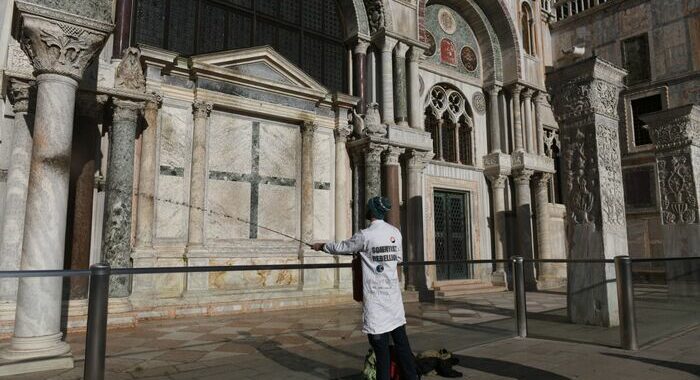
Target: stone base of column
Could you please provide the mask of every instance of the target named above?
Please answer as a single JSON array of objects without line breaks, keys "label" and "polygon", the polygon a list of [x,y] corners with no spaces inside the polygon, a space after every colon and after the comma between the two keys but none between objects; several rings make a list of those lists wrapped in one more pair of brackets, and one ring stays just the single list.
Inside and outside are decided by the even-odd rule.
[{"label": "stone base of column", "polygon": [[63,333],[58,333],[53,335],[34,337],[13,337],[11,345],[0,353],[0,376],[17,375],[17,374],[50,370],[73,368],[74,365],[70,347],[66,342],[62,341]]},{"label": "stone base of column", "polygon": [[59,356],[47,358],[41,358],[34,360],[24,360],[18,361],[0,360],[0,377],[11,376],[29,373],[67,369],[71,369],[74,368],[74,361],[72,356],[70,353]]},{"label": "stone base of column", "polygon": [[494,271],[491,275],[491,282],[493,286],[504,286],[504,288],[507,284],[507,278],[506,274],[504,270],[496,270],[498,271]]},{"label": "stone base of column", "polygon": [[567,287],[567,282],[566,278],[556,277],[539,276],[537,283],[538,290],[547,290],[563,288]]}]

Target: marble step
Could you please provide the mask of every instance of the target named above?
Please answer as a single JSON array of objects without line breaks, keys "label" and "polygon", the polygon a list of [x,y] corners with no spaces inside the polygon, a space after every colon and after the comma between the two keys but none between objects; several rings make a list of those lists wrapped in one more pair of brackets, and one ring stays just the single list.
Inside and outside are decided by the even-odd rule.
[{"label": "marble step", "polygon": [[442,290],[436,291],[436,297],[445,298],[450,297],[454,297],[477,294],[497,293],[506,291],[505,287],[495,287],[489,284],[481,284],[477,286],[472,285],[460,288],[455,288],[448,290]]},{"label": "marble step", "polygon": [[447,290],[457,288],[461,288],[466,286],[483,285],[484,283],[479,279],[465,279],[467,280],[462,280],[448,281],[440,283],[434,285],[434,288],[436,291],[441,290]]}]

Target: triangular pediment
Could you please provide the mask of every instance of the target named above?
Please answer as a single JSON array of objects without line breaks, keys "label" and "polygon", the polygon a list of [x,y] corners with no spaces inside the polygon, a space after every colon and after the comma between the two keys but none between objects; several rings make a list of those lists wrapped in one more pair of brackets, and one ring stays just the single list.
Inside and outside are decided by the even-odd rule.
[{"label": "triangular pediment", "polygon": [[256,47],[219,52],[194,56],[190,58],[190,68],[198,74],[204,74],[210,77],[234,78],[240,80],[300,91],[318,94],[322,96],[328,93],[327,89],[306,73],[269,46]]}]

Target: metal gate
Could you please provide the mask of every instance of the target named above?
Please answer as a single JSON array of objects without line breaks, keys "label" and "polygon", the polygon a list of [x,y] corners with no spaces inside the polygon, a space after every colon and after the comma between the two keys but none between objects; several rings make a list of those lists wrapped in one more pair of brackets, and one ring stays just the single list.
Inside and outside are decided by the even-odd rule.
[{"label": "metal gate", "polygon": [[[441,191],[434,191],[434,198],[435,255],[437,261],[467,260],[471,259],[471,237],[468,219],[469,211],[469,193],[461,193]],[[436,265],[437,281],[467,279],[471,277],[470,267],[466,264]]]}]

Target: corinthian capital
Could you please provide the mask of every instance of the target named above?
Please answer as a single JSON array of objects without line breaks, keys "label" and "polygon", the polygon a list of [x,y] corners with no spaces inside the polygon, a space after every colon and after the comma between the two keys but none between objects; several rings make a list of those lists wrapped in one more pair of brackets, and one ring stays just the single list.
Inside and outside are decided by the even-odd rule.
[{"label": "corinthian capital", "polygon": [[306,120],[308,121],[304,121],[301,125],[301,129],[302,137],[306,138],[313,137],[318,128],[317,124],[313,121]]},{"label": "corinthian capital", "polygon": [[374,166],[374,164],[378,166],[381,162],[381,157],[383,153],[387,148],[387,145],[381,144],[370,143],[365,149],[364,154],[365,152],[365,164]]},{"label": "corinthian capital", "polygon": [[393,146],[389,146],[385,153],[384,160],[384,164],[387,166],[399,166],[399,156],[405,152],[405,149],[403,148]]},{"label": "corinthian capital", "polygon": [[20,40],[22,49],[30,59],[37,74],[51,73],[68,76],[77,81],[81,79],[86,68],[94,58],[102,47],[107,35],[103,32],[68,23],[51,20],[31,14],[23,14]]},{"label": "corinthian capital", "polygon": [[407,162],[408,169],[413,170],[417,170],[421,171],[425,169],[430,160],[433,158],[434,154],[433,152],[428,152],[412,150],[406,154]]},{"label": "corinthian capital", "polygon": [[200,118],[207,118],[212,110],[213,108],[213,104],[209,102],[197,99],[193,103],[192,108],[193,106],[193,113],[195,119]]}]

